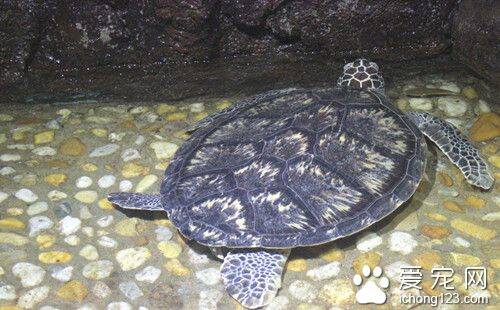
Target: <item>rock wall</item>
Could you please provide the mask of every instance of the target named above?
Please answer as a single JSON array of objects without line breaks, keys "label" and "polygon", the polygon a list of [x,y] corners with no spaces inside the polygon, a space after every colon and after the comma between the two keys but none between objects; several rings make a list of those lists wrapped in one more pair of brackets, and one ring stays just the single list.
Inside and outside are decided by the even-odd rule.
[{"label": "rock wall", "polygon": [[[78,1],[74,0],[21,1],[6,0],[0,4],[0,86],[17,85],[33,76],[38,77],[53,73],[63,76],[73,73],[120,68],[167,68],[181,71],[189,64],[223,62],[246,57],[251,65],[253,59],[271,59],[278,62],[297,61],[305,57],[324,57],[341,60],[362,55],[373,59],[402,60],[440,55],[451,46],[451,32],[458,38],[465,33],[470,37],[474,35],[461,20],[453,17],[457,9],[463,14],[475,10],[472,0],[460,4],[460,0],[310,0],[306,1],[280,0],[101,0]],[[482,67],[490,54],[476,57],[472,65]],[[480,18],[478,14],[466,17],[474,23]],[[463,41],[455,40],[459,48],[466,48]],[[452,32],[453,22],[459,27]],[[484,72],[492,66],[486,65]]]}]

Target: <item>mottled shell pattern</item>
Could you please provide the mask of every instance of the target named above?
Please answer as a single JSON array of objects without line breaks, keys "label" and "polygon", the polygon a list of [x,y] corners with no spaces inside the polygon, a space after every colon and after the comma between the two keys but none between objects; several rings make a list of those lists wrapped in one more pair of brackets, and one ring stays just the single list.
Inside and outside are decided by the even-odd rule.
[{"label": "mottled shell pattern", "polygon": [[414,193],[423,173],[425,144],[421,133],[381,92],[340,87],[325,89],[290,89],[268,92],[242,101],[211,119],[196,130],[177,152],[167,170],[161,188],[162,202],[172,221],[184,236],[207,246],[243,248],[285,248],[320,244],[355,233],[390,214]]}]

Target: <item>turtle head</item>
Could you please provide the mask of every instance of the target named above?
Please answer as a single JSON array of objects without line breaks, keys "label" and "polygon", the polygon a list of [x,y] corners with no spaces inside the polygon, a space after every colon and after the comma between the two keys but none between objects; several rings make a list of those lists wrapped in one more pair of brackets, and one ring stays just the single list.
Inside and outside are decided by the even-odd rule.
[{"label": "turtle head", "polygon": [[344,66],[342,75],[338,78],[337,85],[340,86],[346,86],[354,88],[363,89],[369,89],[384,92],[384,80],[382,76],[379,71],[379,68],[377,64],[366,59],[358,59],[353,62],[349,63]]}]

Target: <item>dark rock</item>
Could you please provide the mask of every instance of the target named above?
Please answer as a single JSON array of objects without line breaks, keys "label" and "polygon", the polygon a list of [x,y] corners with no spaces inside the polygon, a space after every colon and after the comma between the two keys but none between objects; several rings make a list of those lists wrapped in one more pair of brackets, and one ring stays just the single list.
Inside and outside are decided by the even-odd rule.
[{"label": "dark rock", "polygon": [[454,53],[460,61],[466,64],[478,74],[491,80],[498,86],[500,86],[500,23],[497,16],[500,12],[500,1],[492,0],[477,1],[473,0],[464,0],[459,4],[458,9],[454,17],[454,24],[452,33]]}]

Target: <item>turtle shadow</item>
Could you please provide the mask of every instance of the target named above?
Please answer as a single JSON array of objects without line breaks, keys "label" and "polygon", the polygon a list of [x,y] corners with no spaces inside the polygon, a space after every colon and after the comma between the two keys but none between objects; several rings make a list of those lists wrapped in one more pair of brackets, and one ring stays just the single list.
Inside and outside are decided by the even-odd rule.
[{"label": "turtle shadow", "polygon": [[424,199],[428,197],[435,184],[436,179],[437,153],[436,147],[430,144],[426,152],[427,160],[423,179],[427,179],[421,181],[415,194],[392,213],[381,220],[373,224],[368,228],[364,229],[353,234],[324,244],[311,247],[301,247],[294,249],[291,256],[309,259],[317,258],[330,249],[335,248],[344,251],[356,246],[356,242],[362,237],[368,233],[373,232],[380,234],[384,234],[395,229],[400,224],[404,221],[409,219],[414,213],[422,207]]}]

